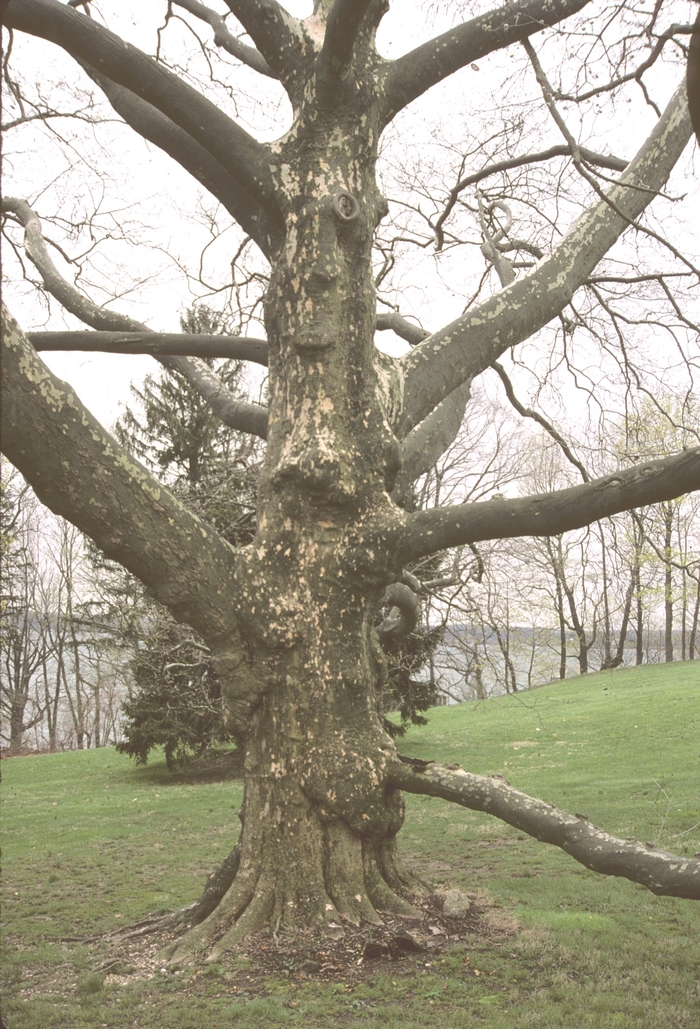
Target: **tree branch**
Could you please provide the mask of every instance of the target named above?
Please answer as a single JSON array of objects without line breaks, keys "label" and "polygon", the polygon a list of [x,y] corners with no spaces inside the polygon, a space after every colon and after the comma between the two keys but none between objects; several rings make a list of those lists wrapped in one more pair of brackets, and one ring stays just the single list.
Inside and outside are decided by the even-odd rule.
[{"label": "tree branch", "polygon": [[27,337],[37,351],[76,351],[99,352],[130,355],[141,354],[153,356],[164,355],[178,355],[205,358],[217,358],[249,361],[266,367],[268,363],[268,345],[265,340],[227,335],[215,336],[205,334],[138,332],[119,332],[78,330],[71,331],[26,332]]},{"label": "tree branch", "polygon": [[652,132],[619,181],[581,216],[551,254],[533,270],[432,336],[402,359],[405,397],[403,413],[399,420],[398,431],[402,437],[461,382],[482,372],[507,349],[523,341],[545,325],[563,309],[609,249],[663,186],[692,134],[684,83],[676,92]]},{"label": "tree branch", "polygon": [[460,430],[470,396],[471,380],[460,386],[451,394],[414,429],[403,442],[401,449],[402,464],[392,491],[392,496],[400,502],[400,498],[407,495],[413,483],[422,475],[426,474],[433,468],[440,457],[455,440]]},{"label": "tree branch", "polygon": [[[499,161],[489,165],[477,172],[461,178],[450,192],[444,208],[434,225],[436,237],[436,249],[440,250],[444,244],[444,235],[442,227],[453,209],[461,193],[470,186],[477,184],[485,178],[498,173],[530,164],[544,162],[560,156],[572,156],[572,147],[567,144],[559,144],[542,151],[531,154]],[[613,156],[603,155],[584,147],[578,147],[581,157],[591,164],[611,170],[623,172],[629,163]]]},{"label": "tree branch", "polygon": [[392,63],[385,78],[383,124],[388,124],[399,111],[436,84],[466,65],[569,17],[585,7],[589,0],[515,0],[466,22],[422,45]]},{"label": "tree branch", "polygon": [[214,43],[244,64],[263,75],[274,78],[278,78],[277,74],[273,71],[258,50],[243,43],[230,33],[223,18],[216,12],[198,0],[172,0],[176,5],[186,10],[201,20],[209,24],[214,31]]},{"label": "tree branch", "polygon": [[116,83],[127,88],[161,111],[210,153],[266,211],[273,220],[280,219],[268,161],[268,149],[253,138],[215,105],[165,67],[94,20],[55,0],[10,0],[3,19],[8,26],[46,39],[61,47],[78,60],[84,61]]},{"label": "tree branch", "polygon": [[258,245],[265,256],[269,257],[270,249],[266,215],[262,207],[216,158],[167,116],[126,87],[118,85],[83,61],[77,61],[102,90],[113,108],[129,126],[145,139],[157,146],[175,160],[215,197]]},{"label": "tree branch", "polygon": [[550,436],[559,446],[569,462],[578,469],[584,482],[589,482],[590,478],[585,467],[575,456],[569,447],[566,441],[550,422],[537,412],[522,405],[515,395],[512,384],[504,368],[498,362],[494,362],[492,366],[499,376],[502,382],[509,400],[514,409],[522,416],[536,421]]},{"label": "tree branch", "polygon": [[[14,214],[25,229],[25,250],[40,274],[48,291],[71,313],[88,325],[113,332],[132,332],[148,335],[148,327],[127,316],[97,305],[80,293],[62,277],[51,260],[46,249],[39,218],[24,200],[3,197],[0,208],[5,212]],[[179,372],[191,383],[222,421],[234,429],[267,438],[267,409],[259,405],[250,404],[236,400],[215,374],[199,359],[161,355],[156,359],[167,368]]]},{"label": "tree branch", "polygon": [[376,317],[376,330],[381,331],[392,331],[412,346],[416,346],[431,335],[429,332],[403,318],[397,311],[378,313]]},{"label": "tree branch", "polygon": [[226,4],[252,39],[261,54],[273,71],[279,78],[294,104],[299,99],[298,94],[304,83],[306,64],[315,59],[314,48],[300,21],[291,15],[275,0],[226,0]]},{"label": "tree branch", "polygon": [[[206,358],[218,358],[244,360],[267,366],[268,362],[268,344],[265,340],[237,336],[179,333],[162,333],[149,330],[144,332],[77,331],[62,331],[33,332],[26,334],[37,351],[92,351],[123,354],[178,355]],[[376,327],[378,331],[391,329],[402,338],[415,346],[431,334],[408,321],[395,312],[377,314]]]},{"label": "tree branch", "polygon": [[636,465],[589,482],[558,491],[516,499],[494,499],[485,502],[457,505],[416,512],[407,518],[407,538],[401,562],[406,563],[447,548],[484,540],[528,536],[550,536],[582,527],[600,519],[627,510],[672,499],[700,488],[700,448],[693,448],[661,460]]},{"label": "tree branch", "polygon": [[686,81],[687,92],[693,128],[697,139],[700,145],[700,11],[694,24],[689,46]]},{"label": "tree branch", "polygon": [[328,15],[323,45],[317,60],[317,66],[320,78],[341,82],[349,74],[356,40],[361,23],[373,0],[334,0]]},{"label": "tree branch", "polygon": [[2,453],[22,472],[44,504],[79,527],[111,558],[119,562],[135,574],[178,619],[186,621],[208,640],[231,633],[236,623],[229,589],[235,561],[234,551],[218,535],[180,504],[151,474],[122,448],[80,403],[69,385],[56,378],[39,358],[12,317],[3,309]]},{"label": "tree branch", "polygon": [[481,811],[494,816],[535,838],[558,847],[591,870],[608,875],[623,877],[642,885],[657,895],[700,900],[700,859],[677,856],[631,839],[624,840],[611,836],[592,825],[585,816],[568,814],[549,804],[514,789],[504,778],[492,776],[481,776],[430,762],[406,761],[393,761],[389,773],[389,781],[392,786],[408,792],[438,797],[471,809]]}]

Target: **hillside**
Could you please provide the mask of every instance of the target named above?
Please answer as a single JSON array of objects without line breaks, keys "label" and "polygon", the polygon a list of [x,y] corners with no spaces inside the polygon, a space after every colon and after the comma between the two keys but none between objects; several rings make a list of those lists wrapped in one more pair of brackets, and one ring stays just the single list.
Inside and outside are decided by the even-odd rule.
[{"label": "hillside", "polygon": [[[161,761],[139,769],[109,748],[4,761],[6,1003],[2,1014],[8,1029],[109,1026],[145,1029],[195,1029],[212,1026],[329,1026],[417,1028],[430,1019],[446,1029],[478,1025],[493,1029],[642,1027],[646,1029],[695,1029],[700,1022],[700,904],[655,897],[633,884],[592,874],[556,849],[542,845],[491,819],[429,798],[408,797],[406,826],[399,837],[403,853],[425,878],[471,891],[486,913],[479,929],[439,956],[375,964],[359,982],[341,970],[320,982],[291,967],[286,975],[260,976],[254,964],[241,956],[239,980],[215,964],[191,975],[163,976],[148,961],[148,942],[125,941],[115,959],[114,938],[93,939],[157,910],[172,909],[197,897],[203,880],[234,843],[241,781],[201,768],[171,777]],[[428,728],[412,730],[399,747],[407,755],[457,762],[474,772],[503,774],[520,789],[579,813],[616,835],[637,837],[684,854],[700,850],[700,662],[604,673],[487,701],[431,710]]]}]

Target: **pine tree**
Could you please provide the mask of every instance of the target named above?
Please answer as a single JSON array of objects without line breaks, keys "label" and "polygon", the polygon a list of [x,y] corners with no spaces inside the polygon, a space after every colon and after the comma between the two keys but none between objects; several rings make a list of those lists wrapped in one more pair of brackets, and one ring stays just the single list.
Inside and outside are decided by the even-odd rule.
[{"label": "pine tree", "polygon": [[[152,469],[157,469],[189,507],[233,545],[243,545],[253,538],[259,450],[249,437],[236,432],[221,422],[183,376],[163,370],[157,376],[148,375],[140,388],[132,386],[137,409],[127,409],[114,431],[121,443]],[[230,742],[233,738],[223,722],[220,684],[209,659],[209,649],[193,629],[177,622],[168,611],[143,595],[134,630],[138,640],[131,666],[135,691],[123,704],[122,740],[116,749],[145,764],[151,751],[162,746],[170,770],[216,744]],[[181,319],[182,332],[220,334],[227,330],[223,316],[204,305],[189,309]],[[241,362],[216,362],[216,370],[233,394],[244,397]],[[128,588],[140,589],[132,577]]]}]

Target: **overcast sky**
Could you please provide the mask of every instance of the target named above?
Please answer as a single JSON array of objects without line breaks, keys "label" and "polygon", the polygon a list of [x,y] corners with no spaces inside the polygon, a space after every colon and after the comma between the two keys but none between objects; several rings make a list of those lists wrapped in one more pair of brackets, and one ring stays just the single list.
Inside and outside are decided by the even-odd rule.
[{"label": "overcast sky", "polygon": [[[61,241],[68,253],[76,255],[85,244],[85,235],[72,238],[68,220],[77,224],[97,205],[101,232],[123,232],[125,239],[100,247],[98,257],[81,284],[91,297],[163,331],[178,331],[180,313],[194,301],[180,267],[208,243],[213,279],[215,262],[225,269],[236,246],[236,234],[229,229],[213,242],[206,221],[215,204],[206,199],[192,207],[199,191],[189,176],[172,161],[115,121],[96,130],[63,122],[57,128],[64,141],[47,140],[38,127],[24,127],[7,134],[4,193],[28,198],[45,221],[46,235]],[[454,124],[454,147],[462,146],[469,113],[464,104],[487,102],[491,89],[510,75],[512,53],[498,53],[434,89],[400,117],[396,127],[404,132],[407,159],[425,145],[427,151],[435,124]],[[71,383],[84,403],[104,423],[110,425],[129,396],[129,383],[157,367],[151,358],[76,353],[42,355],[54,372]],[[455,281],[454,263],[466,259],[459,251],[435,261],[430,247],[407,255],[406,303],[430,329],[438,327],[460,314],[465,296],[447,283],[449,273]],[[405,3],[396,2],[380,28],[379,49],[387,57],[397,56],[456,21],[461,6],[468,17],[491,4],[444,4],[433,25],[427,12],[430,5],[414,6],[409,19]],[[16,35],[14,64],[29,79],[45,79],[65,94],[65,83],[89,84],[73,61],[50,43]],[[587,142],[601,139],[617,117],[614,144],[618,155],[630,157],[655,120],[651,109],[637,108],[634,119],[626,119],[618,112],[591,111],[579,127]],[[162,23],[165,4],[93,3],[97,15],[103,8],[111,28],[148,50],[152,44],[152,29]],[[78,324],[53,304],[49,318],[30,287],[16,282],[4,286],[13,313],[26,328],[76,328]],[[287,103],[257,102],[269,83],[263,81],[240,105],[239,118],[260,138],[275,138],[289,124]],[[678,69],[659,64],[653,79],[658,103],[664,103],[677,83]],[[683,191],[698,188],[687,156]],[[687,20],[693,4],[677,3],[677,21]],[[312,5],[291,2],[286,5],[295,14],[307,15]],[[53,250],[57,266],[70,278],[74,270]],[[65,223],[51,226],[45,220],[57,209]],[[88,154],[82,165],[77,159],[79,134]],[[124,295],[110,300],[109,287],[117,281]],[[170,53],[177,54],[176,33],[170,33]],[[182,61],[191,38],[183,31]],[[240,81],[244,95],[250,81],[244,74]],[[263,335],[262,326],[251,326],[250,334]],[[14,261],[5,264],[15,274]]]}]

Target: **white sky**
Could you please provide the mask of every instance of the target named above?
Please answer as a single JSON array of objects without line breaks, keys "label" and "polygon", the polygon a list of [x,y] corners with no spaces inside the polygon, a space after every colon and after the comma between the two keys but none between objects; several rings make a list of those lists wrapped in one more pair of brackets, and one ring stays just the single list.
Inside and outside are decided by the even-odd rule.
[{"label": "white sky", "polygon": [[[132,284],[130,290],[112,305],[162,331],[178,331],[180,312],[194,300],[180,269],[166,251],[187,263],[209,238],[201,218],[192,217],[192,204],[198,192],[190,177],[157,149],[144,145],[127,128],[114,124],[84,134],[90,163],[79,164],[72,149],[46,142],[38,130],[28,127],[13,131],[7,138],[4,193],[28,198],[44,219],[57,209],[64,219],[79,222],[99,200],[103,227],[118,222],[125,233],[139,233],[141,242],[136,248],[115,241],[111,250],[102,247],[91,274],[82,284],[96,302],[108,301],[108,283]],[[470,109],[488,103],[489,91],[510,72],[512,56],[508,51],[479,62],[479,70],[466,69],[433,90],[400,116],[396,124],[407,142],[407,158],[429,145],[436,122],[454,130],[453,145],[461,146],[470,123]],[[157,369],[151,358],[88,354],[44,354],[43,358],[56,374],[70,382],[87,407],[106,424],[111,424],[129,395],[129,382]],[[436,329],[461,313],[465,295],[453,284],[460,279],[461,250],[436,262],[430,248],[405,255],[406,313],[414,312],[428,326]],[[452,24],[461,5],[468,18],[491,4],[449,4],[449,17],[443,13],[432,26],[425,8],[396,1],[380,30],[379,49],[387,58],[396,56]],[[587,144],[610,150],[610,128],[616,153],[630,157],[656,118],[650,109],[636,106],[633,119],[606,109],[588,111],[580,130]],[[62,83],[88,83],[72,60],[51,44],[17,34],[15,66],[27,77]],[[161,25],[166,4],[93,3],[93,9],[106,11],[109,26],[146,49],[152,44],[143,39],[144,28]],[[52,304],[50,319],[37,303],[35,292],[23,285],[4,282],[4,291],[13,312],[26,329],[79,327]],[[243,100],[240,119],[245,123],[247,114],[260,138],[274,138],[288,123],[284,101],[278,111]],[[652,78],[657,101],[664,103],[676,85],[677,69],[660,63]],[[213,279],[217,260],[224,267],[235,245],[230,231],[211,246]],[[60,240],[70,254],[78,253],[85,239],[71,238],[71,231],[45,223],[46,234]],[[688,20],[695,5],[679,2],[664,15],[665,22]],[[689,160],[684,161],[683,178],[675,183],[676,192],[698,190]],[[686,200],[686,229],[676,241],[697,251]],[[310,11],[310,4],[287,3],[290,12],[304,15]],[[69,278],[72,270],[53,252],[57,264]],[[61,124],[59,131],[70,138],[75,127]],[[261,327],[252,327],[250,335],[263,335]],[[105,168],[109,169],[107,181],[100,181]],[[547,143],[556,141],[550,131]]]}]

